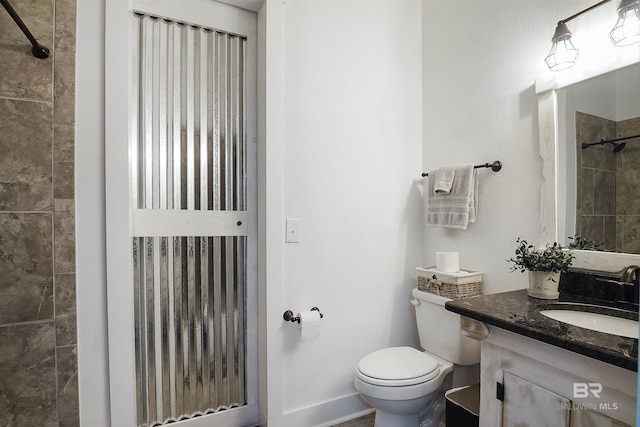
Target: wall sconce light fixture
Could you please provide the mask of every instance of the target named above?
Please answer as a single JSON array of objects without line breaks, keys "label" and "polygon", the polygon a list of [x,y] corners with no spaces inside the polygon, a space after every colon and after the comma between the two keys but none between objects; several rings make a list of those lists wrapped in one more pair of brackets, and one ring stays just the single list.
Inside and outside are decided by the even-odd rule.
[{"label": "wall sconce light fixture", "polygon": [[553,44],[551,49],[545,60],[549,68],[554,71],[560,71],[572,67],[575,63],[579,54],[579,50],[572,44],[571,39],[572,35],[564,21],[559,21],[552,39]]},{"label": "wall sconce light fixture", "polygon": [[[553,44],[549,53],[545,58],[545,62],[552,71],[559,71],[572,67],[578,59],[579,50],[571,43],[571,38],[572,34],[568,28],[566,23],[587,12],[611,0],[604,0],[573,15],[566,19],[559,21],[555,30],[552,40]],[[609,34],[609,36],[615,46],[628,46],[640,42],[640,0],[621,0],[618,7],[618,19],[615,25]]]},{"label": "wall sconce light fixture", "polygon": [[640,0],[621,0],[617,10],[619,17],[614,27],[609,35],[614,45],[622,47],[634,44],[640,42]]}]

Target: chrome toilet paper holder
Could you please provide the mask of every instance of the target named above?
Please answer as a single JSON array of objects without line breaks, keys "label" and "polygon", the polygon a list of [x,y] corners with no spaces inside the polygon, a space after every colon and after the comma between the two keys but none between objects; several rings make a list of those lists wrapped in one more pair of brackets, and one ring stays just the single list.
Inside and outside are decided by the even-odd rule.
[{"label": "chrome toilet paper holder", "polygon": [[[293,323],[300,323],[300,317],[298,316],[294,316],[294,313],[290,310],[288,310],[283,313],[283,318],[285,321],[289,321]],[[312,306],[311,311],[316,311],[320,312],[319,308],[317,307],[313,307]],[[319,313],[320,318],[323,318],[323,314]]]}]

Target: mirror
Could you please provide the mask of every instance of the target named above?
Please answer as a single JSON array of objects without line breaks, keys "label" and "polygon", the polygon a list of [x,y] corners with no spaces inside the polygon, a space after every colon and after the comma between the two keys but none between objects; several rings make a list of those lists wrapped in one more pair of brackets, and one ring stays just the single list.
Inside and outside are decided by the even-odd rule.
[{"label": "mirror", "polygon": [[[582,82],[587,82],[600,76],[623,69],[638,63],[638,55],[634,54],[608,63],[598,64],[597,69],[570,70],[570,73],[560,73],[552,74],[536,80],[535,87],[538,99],[539,146],[542,163],[542,182],[540,194],[540,226],[539,243],[542,247],[547,243],[556,241],[566,243],[567,236],[573,236],[574,232],[566,230],[574,230],[576,205],[575,191],[573,197],[574,202],[567,205],[567,194],[574,184],[568,184],[566,177],[568,172],[566,166],[569,160],[574,166],[577,158],[570,159],[571,155],[562,145],[559,137],[562,132],[565,140],[567,131],[566,116],[567,91],[562,90]],[[623,252],[576,251],[575,267],[612,271],[618,271],[626,266],[640,263],[640,255]],[[562,111],[559,107],[558,99],[562,100]],[[575,167],[572,173],[577,173]],[[574,156],[578,156],[577,149]]]},{"label": "mirror", "polygon": [[[640,254],[640,201],[637,190],[640,186],[640,138],[630,138],[640,135],[640,62],[557,90],[558,140],[558,180],[559,242],[565,245],[576,242],[566,238],[575,235],[600,245],[601,250]],[[597,144],[604,141],[612,141],[602,144]]]}]

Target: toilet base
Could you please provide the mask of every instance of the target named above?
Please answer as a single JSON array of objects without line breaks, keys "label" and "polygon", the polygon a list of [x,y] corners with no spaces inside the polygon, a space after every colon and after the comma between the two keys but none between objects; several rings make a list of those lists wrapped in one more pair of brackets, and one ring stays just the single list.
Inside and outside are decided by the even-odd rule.
[{"label": "toilet base", "polygon": [[454,372],[449,371],[445,375],[439,387],[434,391],[425,396],[413,399],[405,400],[389,400],[376,398],[366,395],[361,392],[361,397],[370,405],[376,408],[376,413],[374,427],[437,427],[444,426],[445,398],[445,391],[451,388]]}]

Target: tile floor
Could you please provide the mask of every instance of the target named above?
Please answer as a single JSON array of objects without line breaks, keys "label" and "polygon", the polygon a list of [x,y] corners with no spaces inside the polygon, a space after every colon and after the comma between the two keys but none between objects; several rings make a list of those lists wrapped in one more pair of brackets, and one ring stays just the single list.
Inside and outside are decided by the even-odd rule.
[{"label": "tile floor", "polygon": [[374,423],[375,413],[374,413],[359,418],[342,423],[332,426],[335,427],[373,427]]}]

